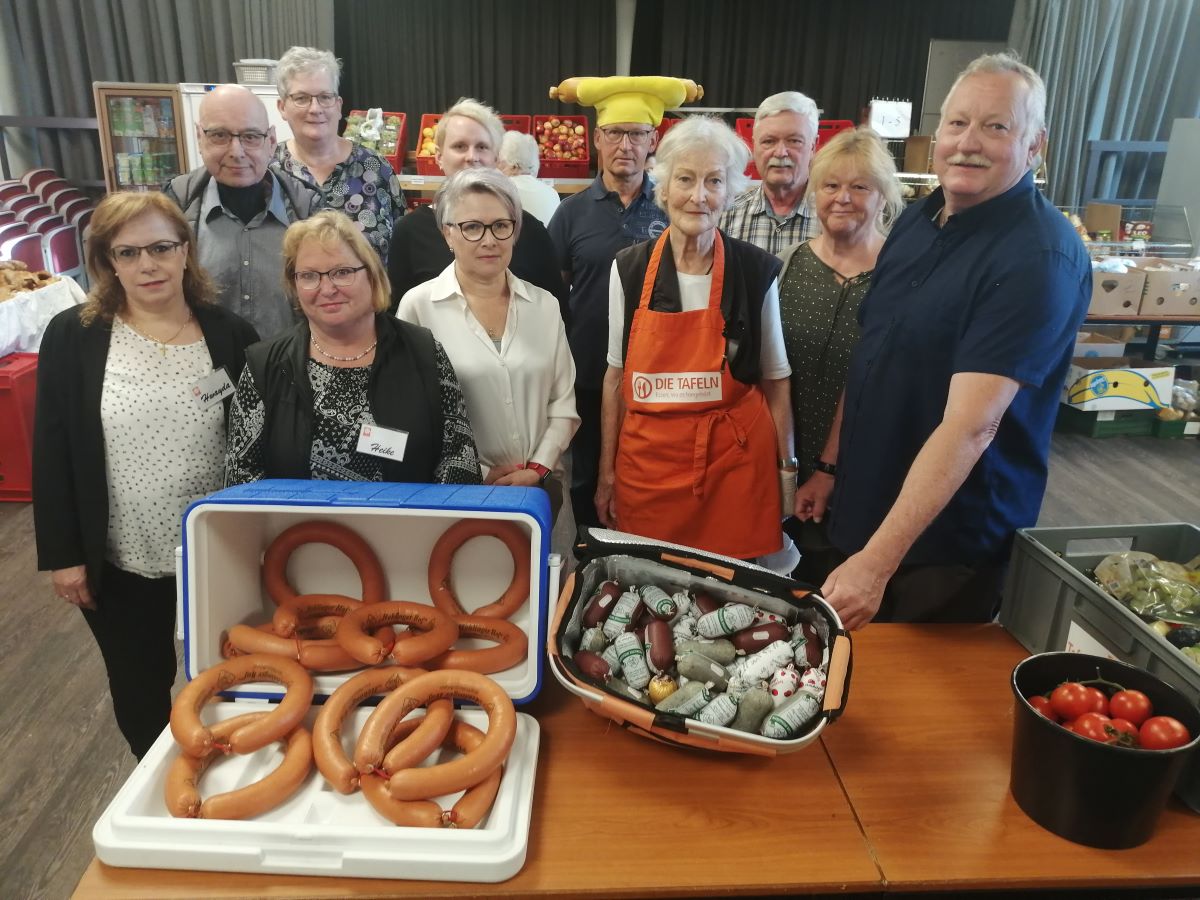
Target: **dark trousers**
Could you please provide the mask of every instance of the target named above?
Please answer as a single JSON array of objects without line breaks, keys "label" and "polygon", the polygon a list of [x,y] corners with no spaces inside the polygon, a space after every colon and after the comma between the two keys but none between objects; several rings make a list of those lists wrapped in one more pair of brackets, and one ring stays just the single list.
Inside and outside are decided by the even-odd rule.
[{"label": "dark trousers", "polygon": [[581,387],[576,384],[576,404],[581,423],[571,443],[571,499],[576,526],[583,525],[600,526],[600,521],[595,506],[595,495],[597,487],[601,429],[601,390]]},{"label": "dark trousers", "polygon": [[101,652],[106,668],[116,721],[133,754],[140,761],[170,720],[171,694],[177,667],[174,642],[176,593],[174,577],[150,579],[125,571],[105,562],[101,592],[96,598],[97,610],[81,610]]}]

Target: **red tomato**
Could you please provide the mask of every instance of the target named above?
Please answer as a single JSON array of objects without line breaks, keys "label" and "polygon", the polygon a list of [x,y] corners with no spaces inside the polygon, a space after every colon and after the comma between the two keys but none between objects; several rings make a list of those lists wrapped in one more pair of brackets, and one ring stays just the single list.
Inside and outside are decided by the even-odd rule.
[{"label": "red tomato", "polygon": [[1099,742],[1107,742],[1110,737],[1105,728],[1111,724],[1111,720],[1107,717],[1095,712],[1088,712],[1079,716],[1072,725],[1072,729],[1075,733]]},{"label": "red tomato", "polygon": [[1041,695],[1035,695],[1027,698],[1030,705],[1039,713],[1046,718],[1054,722],[1058,722],[1059,718],[1053,710],[1049,699]]},{"label": "red tomato", "polygon": [[1097,688],[1089,686],[1085,688],[1091,702],[1090,711],[1098,713],[1105,716],[1109,715],[1109,702],[1107,696]]},{"label": "red tomato", "polygon": [[1139,736],[1142,748],[1154,750],[1171,749],[1184,745],[1190,741],[1191,737],[1186,727],[1176,719],[1168,716],[1155,716],[1148,719],[1141,725]]},{"label": "red tomato", "polygon": [[1115,740],[1119,738],[1120,734],[1127,734],[1135,741],[1139,738],[1139,732],[1137,726],[1125,719],[1121,718],[1112,718],[1108,727],[1118,734],[1110,734],[1110,738]]},{"label": "red tomato", "polygon": [[1072,720],[1087,712],[1092,711],[1092,699],[1087,692],[1088,688],[1079,683],[1069,682],[1060,685],[1054,689],[1050,696],[1050,702],[1053,710],[1061,719]]},{"label": "red tomato", "polygon": [[1114,694],[1109,702],[1111,717],[1124,719],[1139,726],[1154,713],[1151,702],[1145,693],[1134,690],[1123,690]]}]

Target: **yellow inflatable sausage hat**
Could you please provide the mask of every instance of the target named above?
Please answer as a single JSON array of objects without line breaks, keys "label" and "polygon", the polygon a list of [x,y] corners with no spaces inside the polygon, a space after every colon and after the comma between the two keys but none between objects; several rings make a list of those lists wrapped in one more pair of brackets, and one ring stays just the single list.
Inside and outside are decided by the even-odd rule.
[{"label": "yellow inflatable sausage hat", "polygon": [[666,76],[611,76],[607,77],[572,77],[549,89],[549,98],[597,108],[597,126],[621,123],[645,123],[657,127],[662,121],[664,110],[701,99],[704,94],[703,87],[690,80]]}]

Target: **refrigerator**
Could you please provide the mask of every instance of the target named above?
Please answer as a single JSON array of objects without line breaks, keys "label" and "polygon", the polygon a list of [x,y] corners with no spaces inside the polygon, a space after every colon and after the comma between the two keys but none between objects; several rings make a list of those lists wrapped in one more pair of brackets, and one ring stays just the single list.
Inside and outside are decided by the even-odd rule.
[{"label": "refrigerator", "polygon": [[[187,151],[187,157],[190,162],[190,169],[202,164],[196,132],[197,117],[199,105],[205,94],[217,86],[213,84],[193,83],[183,83],[176,86],[179,90],[182,100],[181,111],[183,126],[183,138]],[[276,141],[281,143],[291,138],[292,130],[278,110],[278,92],[275,85],[243,85],[258,96],[265,106],[269,125],[274,126]]]}]

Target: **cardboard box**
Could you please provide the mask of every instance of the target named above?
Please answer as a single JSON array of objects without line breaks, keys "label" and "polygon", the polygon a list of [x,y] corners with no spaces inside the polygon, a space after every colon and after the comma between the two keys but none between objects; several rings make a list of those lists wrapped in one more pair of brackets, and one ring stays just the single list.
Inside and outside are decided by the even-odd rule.
[{"label": "cardboard box", "polygon": [[1165,317],[1200,317],[1200,270],[1188,268],[1179,260],[1168,260],[1148,257],[1138,261],[1138,270],[1144,274],[1145,282],[1139,312],[1142,316]]},{"label": "cardboard box", "polygon": [[1127,358],[1086,357],[1073,359],[1067,373],[1061,402],[1081,411],[1156,409],[1170,407],[1174,378],[1174,367],[1161,366],[1137,367],[1134,360]]},{"label": "cardboard box", "polygon": [[1094,316],[1135,316],[1139,313],[1146,281],[1146,274],[1136,269],[1126,273],[1109,273],[1093,270],[1093,287],[1088,313]]},{"label": "cardboard box", "polygon": [[1078,332],[1074,352],[1074,357],[1079,358],[1103,357],[1108,358],[1116,358],[1125,356],[1126,343],[1122,341],[1107,335],[1088,332]]},{"label": "cardboard box", "polygon": [[1118,240],[1121,232],[1122,216],[1122,207],[1118,204],[1113,204],[1092,202],[1087,204],[1083,217],[1084,226],[1088,232],[1094,234],[1099,231],[1108,231],[1111,236],[1110,240]]}]

